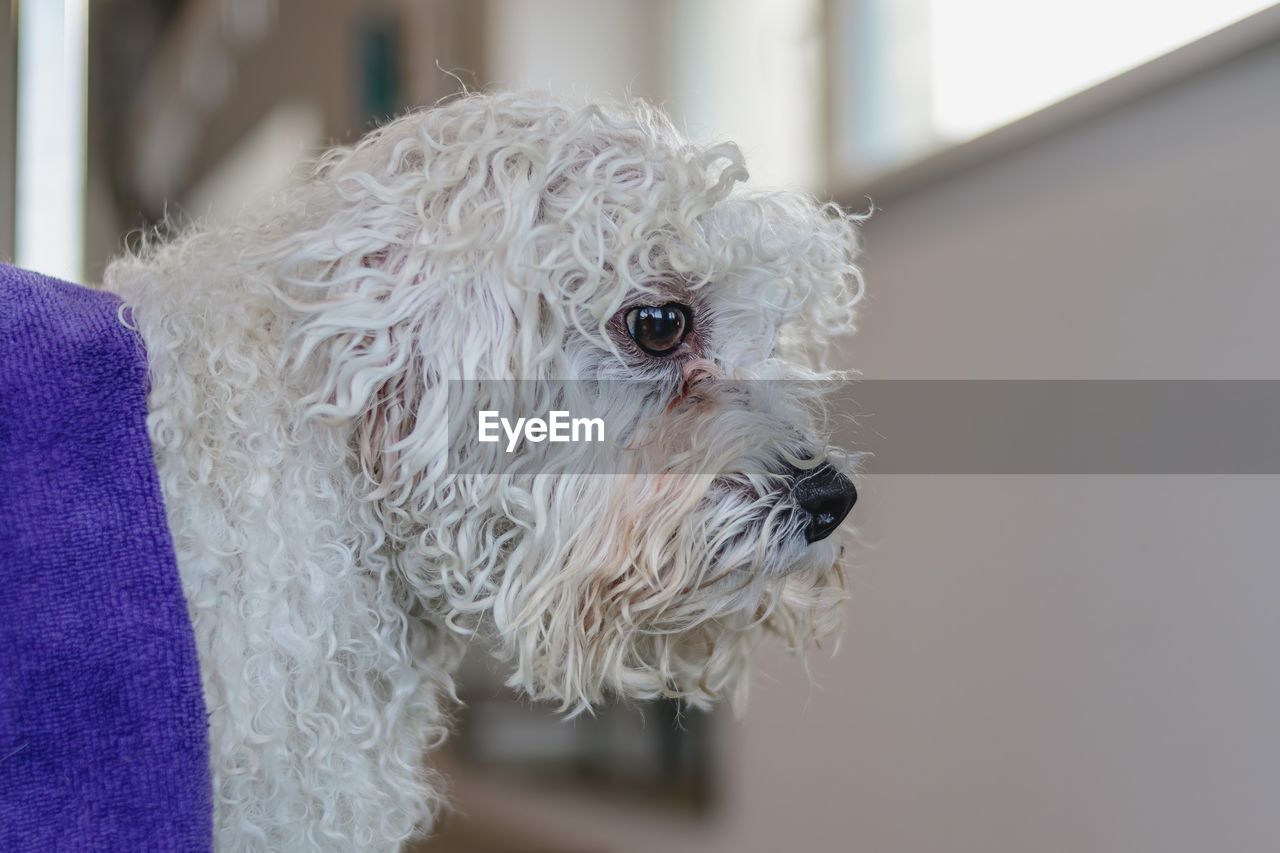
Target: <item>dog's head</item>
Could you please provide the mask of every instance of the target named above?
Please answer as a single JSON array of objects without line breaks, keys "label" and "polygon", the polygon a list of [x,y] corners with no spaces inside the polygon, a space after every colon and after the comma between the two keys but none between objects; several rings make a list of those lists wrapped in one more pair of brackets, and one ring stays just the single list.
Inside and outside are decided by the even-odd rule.
[{"label": "dog's head", "polygon": [[[735,147],[686,144],[659,113],[638,103],[576,109],[542,96],[471,96],[394,121],[356,146],[327,156],[295,204],[311,223],[272,249],[282,291],[303,315],[289,344],[296,363],[314,367],[311,413],[353,425],[352,458],[363,497],[374,504],[408,582],[428,608],[458,630],[491,632],[514,667],[513,682],[533,695],[580,707],[608,696],[680,696],[700,704],[742,682],[745,660],[763,632],[772,628],[800,647],[834,626],[843,594],[838,527],[856,498],[844,458],[826,446],[820,427],[826,348],[832,336],[849,331],[861,288],[852,218],[799,194],[748,192],[743,158]],[[458,430],[450,393],[501,411],[490,389],[510,379],[544,383],[544,403],[564,406],[565,379],[589,386],[615,427],[608,473],[594,469],[599,452],[565,455],[555,470],[467,471],[458,462],[491,450]]]}]

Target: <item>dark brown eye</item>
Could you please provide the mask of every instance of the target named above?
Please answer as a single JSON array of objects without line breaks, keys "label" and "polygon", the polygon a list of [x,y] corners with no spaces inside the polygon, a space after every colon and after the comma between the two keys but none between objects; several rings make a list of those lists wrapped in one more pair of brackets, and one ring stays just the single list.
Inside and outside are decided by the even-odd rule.
[{"label": "dark brown eye", "polygon": [[631,309],[626,316],[627,329],[631,337],[640,348],[651,355],[664,356],[676,350],[687,334],[691,326],[691,315],[689,307],[675,303],[669,303],[661,306],[642,306]]}]

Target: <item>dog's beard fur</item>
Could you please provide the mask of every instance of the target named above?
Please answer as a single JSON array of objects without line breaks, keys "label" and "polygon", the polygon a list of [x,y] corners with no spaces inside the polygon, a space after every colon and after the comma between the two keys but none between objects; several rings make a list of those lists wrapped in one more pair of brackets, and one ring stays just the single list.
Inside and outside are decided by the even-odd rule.
[{"label": "dog's beard fur", "polygon": [[[511,684],[577,711],[609,697],[675,696],[700,704],[745,690],[745,664],[762,635],[772,630],[801,648],[836,627],[843,589],[838,538],[806,545],[781,472],[828,457],[804,399],[781,390],[761,406],[726,403],[718,381],[822,379],[828,342],[851,329],[853,305],[861,295],[852,217],[801,195],[747,192],[737,148],[686,145],[659,114],[640,104],[572,109],[543,96],[473,96],[394,121],[352,148],[331,152],[297,186],[222,227],[199,227],[111,264],[104,283],[126,297],[149,349],[153,375],[150,425],[180,568],[199,644],[211,727],[219,835],[230,844],[344,849],[390,847],[426,822],[436,797],[417,760],[424,746],[443,737],[450,678],[463,639],[479,634],[511,665]],[[645,380],[658,390],[646,448],[689,450],[664,469],[638,449],[623,474],[465,474],[451,469],[446,434],[450,380]],[[641,353],[618,325],[625,306],[688,303],[697,316],[686,351],[662,360]]]},{"label": "dog's beard fur", "polygon": [[[808,519],[796,509],[784,463],[812,465],[828,453],[797,446],[807,401],[793,392],[813,386],[766,382],[732,385],[703,377],[675,401],[660,391],[593,407],[612,425],[634,425],[620,460],[612,460],[617,445],[580,445],[557,460],[556,473],[459,474],[422,484],[426,516],[415,526],[429,552],[402,551],[407,559],[421,559],[424,570],[407,569],[421,595],[464,628],[478,627],[515,666],[509,683],[536,698],[558,701],[566,709],[582,710],[608,697],[678,697],[700,706],[731,691],[745,699],[747,661],[760,636],[771,629],[801,649],[836,626],[843,587],[835,541],[806,544],[803,529]],[[466,467],[465,454],[479,449],[466,430],[455,431],[461,457],[453,465]],[[634,385],[605,383],[605,393],[626,397]],[[480,406],[511,411],[488,398]]]}]

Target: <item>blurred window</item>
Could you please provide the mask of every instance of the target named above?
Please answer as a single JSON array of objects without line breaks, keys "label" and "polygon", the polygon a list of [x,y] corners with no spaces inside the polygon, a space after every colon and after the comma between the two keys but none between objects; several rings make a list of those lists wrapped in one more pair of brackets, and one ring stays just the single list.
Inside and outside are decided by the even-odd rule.
[{"label": "blurred window", "polygon": [[16,263],[55,277],[75,280],[82,276],[85,186],[86,56],[88,17],[87,0],[46,0],[22,4],[18,18],[18,70],[16,160]]},{"label": "blurred window", "polygon": [[834,139],[833,150],[836,173],[846,181],[864,180],[1010,122],[1136,66],[1273,4],[1272,0],[940,0],[833,0]]},{"label": "blurred window", "polygon": [[671,54],[667,69],[672,87],[665,105],[690,137],[706,142],[734,139],[745,153],[753,187],[821,188],[824,179],[822,158],[823,122],[822,6],[817,0],[687,0],[676,5],[669,21]]},{"label": "blurred window", "polygon": [[568,96],[636,95],[660,104],[691,139],[706,143],[734,140],[745,154],[753,186],[780,186],[819,189],[823,182],[823,8],[821,0],[681,0],[667,3],[630,0],[503,0],[500,14],[490,15],[486,67],[491,82],[498,86],[546,88]]}]

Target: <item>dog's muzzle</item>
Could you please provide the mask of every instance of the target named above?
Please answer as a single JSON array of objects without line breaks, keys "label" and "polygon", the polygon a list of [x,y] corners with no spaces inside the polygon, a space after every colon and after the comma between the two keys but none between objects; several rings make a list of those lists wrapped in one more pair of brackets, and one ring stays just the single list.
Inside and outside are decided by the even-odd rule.
[{"label": "dog's muzzle", "polygon": [[799,508],[806,512],[809,520],[804,532],[807,542],[812,543],[825,539],[835,531],[847,516],[857,500],[857,491],[852,481],[829,464],[824,463],[817,467],[807,470],[793,469],[792,496]]}]

